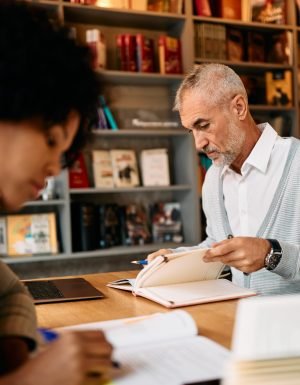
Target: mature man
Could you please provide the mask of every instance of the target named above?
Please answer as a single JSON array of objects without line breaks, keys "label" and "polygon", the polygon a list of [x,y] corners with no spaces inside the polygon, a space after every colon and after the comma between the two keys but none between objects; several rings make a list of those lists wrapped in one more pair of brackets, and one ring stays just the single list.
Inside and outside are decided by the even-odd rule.
[{"label": "mature man", "polygon": [[[194,136],[197,150],[205,152],[214,163],[207,173],[203,189],[203,207],[207,220],[207,238],[196,247],[213,247],[206,253],[205,262],[220,261],[232,267],[233,282],[241,286],[250,287],[262,294],[272,294],[300,292],[300,206],[299,202],[300,182],[300,141],[294,138],[281,138],[268,123],[256,125],[249,111],[246,91],[239,76],[229,67],[219,64],[203,64],[195,68],[183,81],[176,95],[175,107],[179,112],[183,126]],[[148,256],[150,260],[163,252],[169,252],[173,250],[160,250]],[[185,250],[179,247],[175,252]],[[227,239],[229,235],[234,235],[232,239]]]},{"label": "mature man", "polygon": [[[91,68],[90,53],[86,47],[81,47],[68,37],[68,31],[53,22],[49,22],[44,13],[13,0],[1,0],[0,5],[0,207],[11,210],[17,210],[26,200],[35,199],[45,182],[45,177],[57,175],[61,171],[63,157],[65,162],[71,162],[88,131],[88,123],[96,107],[98,87],[94,73]],[[87,372],[101,366],[103,369],[111,364],[111,347],[100,332],[66,333],[42,351],[29,360],[29,352],[34,350],[37,344],[36,318],[33,304],[27,292],[18,279],[4,263],[0,262],[0,385],[55,385],[59,384],[70,385],[79,384]]]}]

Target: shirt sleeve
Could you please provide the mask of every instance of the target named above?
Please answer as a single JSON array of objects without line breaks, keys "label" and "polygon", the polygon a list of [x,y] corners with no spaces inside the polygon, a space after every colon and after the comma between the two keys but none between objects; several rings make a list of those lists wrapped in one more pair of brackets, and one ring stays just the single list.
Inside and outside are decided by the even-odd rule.
[{"label": "shirt sleeve", "polygon": [[0,260],[0,337],[9,336],[24,338],[28,344],[30,350],[33,350],[37,344],[37,326],[36,315],[34,305],[32,300],[24,285],[20,281],[16,275],[2,262]]}]

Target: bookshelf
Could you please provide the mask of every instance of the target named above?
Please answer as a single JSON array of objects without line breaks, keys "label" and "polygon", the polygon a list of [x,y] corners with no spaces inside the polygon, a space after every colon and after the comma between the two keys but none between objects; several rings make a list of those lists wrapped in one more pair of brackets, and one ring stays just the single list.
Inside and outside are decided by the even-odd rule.
[{"label": "bookshelf", "polygon": [[[76,27],[79,32],[79,40],[87,28],[100,28],[106,37],[108,66],[106,70],[97,70],[102,86],[101,92],[106,98],[113,113],[140,109],[167,110],[171,111],[176,90],[184,75],[179,74],[165,75],[158,73],[127,72],[118,70],[115,37],[118,33],[142,33],[156,40],[160,34],[167,34],[181,39],[183,72],[187,72],[195,64],[206,62],[221,62],[230,66],[240,74],[263,75],[266,71],[287,70],[292,71],[292,84],[293,102],[292,106],[272,106],[265,103],[250,104],[250,109],[254,115],[266,117],[281,113],[292,121],[291,135],[299,137],[298,123],[299,119],[298,94],[298,54],[297,49],[300,36],[300,28],[296,23],[296,11],[294,1],[288,1],[288,23],[284,25],[275,25],[194,15],[193,0],[184,0],[184,14],[178,14],[106,8],[84,5],[72,4],[63,0],[28,0],[32,5],[45,8],[51,17],[59,18],[65,24]],[[69,189],[67,172],[63,172],[58,179],[59,191],[59,199],[51,202],[29,202],[24,208],[25,212],[38,212],[55,210],[58,216],[61,235],[61,253],[53,256],[41,256],[13,258],[2,258],[22,275],[22,265],[27,276],[34,276],[29,271],[35,263],[42,264],[45,272],[54,275],[63,274],[64,271],[53,270],[51,266],[62,265],[66,273],[72,274],[75,264],[91,261],[97,263],[96,271],[115,270],[129,267],[128,261],[145,255],[160,248],[174,247],[174,244],[150,244],[135,246],[120,246],[86,252],[73,252],[71,240],[71,202],[82,201],[102,203],[147,203],[157,201],[180,201],[182,212],[185,244],[197,244],[201,239],[201,231],[197,173],[197,157],[192,138],[182,129],[163,130],[134,129],[127,124],[116,131],[103,130],[91,135],[87,148],[87,154],[93,149],[127,148],[136,150],[137,157],[142,149],[161,147],[167,147],[170,152],[172,185],[165,187],[145,187],[102,189],[93,188],[81,189]],[[242,31],[258,31],[269,37],[278,32],[291,31],[292,64],[223,60],[202,57],[195,54],[195,27],[204,23],[232,27]],[[116,116],[122,122],[122,115]],[[159,57],[156,48],[155,57]]]},{"label": "bookshelf", "polygon": [[[92,133],[84,154],[90,159],[92,149],[108,149],[117,148],[134,149],[138,158],[142,149],[164,147],[168,149],[170,162],[171,186],[166,186],[101,189],[92,187],[83,189],[68,189],[68,172],[63,172],[59,178],[59,200],[44,202],[40,201],[27,203],[22,210],[26,212],[38,212],[54,210],[57,214],[61,236],[61,253],[54,255],[23,257],[6,257],[2,259],[7,263],[21,276],[33,276],[32,271],[37,271],[37,275],[57,275],[57,270],[52,267],[60,264],[65,270],[58,273],[72,274],[75,270],[67,268],[77,263],[83,265],[93,260],[97,265],[97,270],[117,270],[119,266],[130,268],[129,260],[144,256],[160,248],[177,247],[175,243],[151,244],[129,246],[119,246],[84,252],[73,252],[72,247],[71,202],[116,203],[122,204],[139,203],[146,205],[157,201],[170,202],[175,201],[180,203],[183,222],[184,244],[194,244],[200,242],[200,230],[199,207],[196,176],[197,172],[196,154],[192,138],[184,129],[133,129],[128,123],[126,127],[120,125],[120,129],[116,131],[103,130]],[[163,75],[158,72],[158,55],[156,47],[156,73],[129,72],[119,71],[117,64],[115,36],[119,33],[143,33],[157,41],[159,35],[164,34],[182,39],[182,58],[184,73],[193,66],[193,58],[186,43],[191,35],[192,21],[184,14],[177,14],[119,9],[102,8],[69,3],[62,0],[35,0],[30,2],[32,6],[45,8],[51,18],[58,18],[67,25],[76,27],[79,40],[83,38],[86,28],[100,28],[106,37],[108,65],[106,70],[97,70],[102,86],[101,92],[105,97],[114,115],[119,111],[152,109],[156,111],[171,111],[176,89],[183,78],[184,74],[173,74]],[[89,175],[91,172],[91,162],[87,162]]]}]

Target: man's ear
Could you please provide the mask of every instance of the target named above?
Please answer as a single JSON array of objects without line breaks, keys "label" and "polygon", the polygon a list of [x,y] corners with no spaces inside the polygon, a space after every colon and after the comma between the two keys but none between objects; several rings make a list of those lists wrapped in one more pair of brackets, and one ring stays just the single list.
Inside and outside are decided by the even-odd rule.
[{"label": "man's ear", "polygon": [[241,121],[242,121],[245,119],[248,112],[248,105],[243,95],[238,94],[232,99],[231,103],[231,107],[233,112],[237,118]]}]

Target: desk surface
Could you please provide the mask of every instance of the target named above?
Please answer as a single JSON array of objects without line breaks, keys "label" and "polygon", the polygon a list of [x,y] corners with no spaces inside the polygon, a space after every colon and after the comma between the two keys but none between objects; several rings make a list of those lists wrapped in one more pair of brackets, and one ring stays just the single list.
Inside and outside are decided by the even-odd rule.
[{"label": "desk surface", "polygon": [[[53,328],[77,324],[123,318],[150,314],[156,312],[165,312],[170,311],[162,306],[146,299],[139,297],[134,297],[131,293],[106,287],[106,284],[110,281],[122,278],[134,278],[138,272],[120,272],[86,275],[82,276],[93,285],[104,293],[105,299],[97,300],[59,303],[36,306],[39,327]],[[183,309],[190,313],[196,321],[200,334],[209,338],[230,349],[237,300],[225,301],[184,307]]]}]

